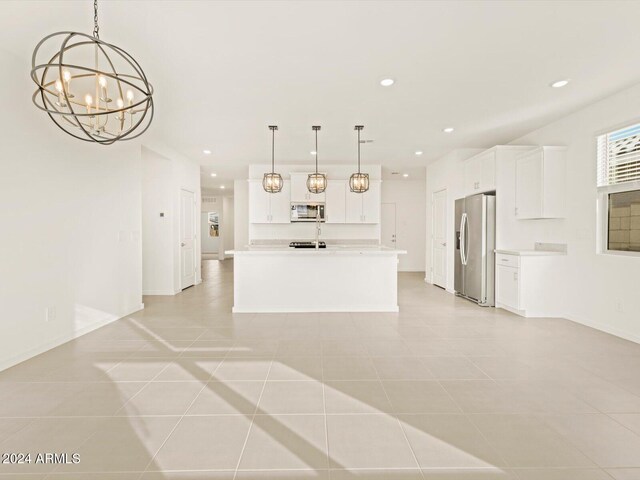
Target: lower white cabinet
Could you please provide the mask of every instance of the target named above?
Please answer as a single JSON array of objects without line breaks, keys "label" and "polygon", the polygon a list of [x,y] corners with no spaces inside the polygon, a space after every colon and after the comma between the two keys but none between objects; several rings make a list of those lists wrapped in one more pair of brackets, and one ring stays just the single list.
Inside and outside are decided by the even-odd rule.
[{"label": "lower white cabinet", "polygon": [[250,181],[249,190],[249,201],[250,223],[290,223],[290,180],[285,180],[281,191],[277,193],[269,193],[264,190],[262,182],[257,181]]},{"label": "lower white cabinet", "polygon": [[520,255],[500,253],[496,253],[496,307],[505,309],[525,317],[556,317],[565,315],[561,309],[564,304],[561,297],[564,290],[562,285],[558,284],[558,279],[563,277],[558,274],[564,263],[566,256],[558,255]]}]

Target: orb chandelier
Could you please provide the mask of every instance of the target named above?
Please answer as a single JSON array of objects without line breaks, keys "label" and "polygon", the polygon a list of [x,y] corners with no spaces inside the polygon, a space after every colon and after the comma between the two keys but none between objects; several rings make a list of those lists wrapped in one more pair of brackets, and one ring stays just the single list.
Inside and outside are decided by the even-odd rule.
[{"label": "orb chandelier", "polygon": [[369,190],[369,174],[361,173],[360,166],[361,161],[360,156],[360,150],[361,144],[360,137],[360,133],[363,129],[365,127],[361,125],[357,125],[353,128],[357,131],[357,143],[358,169],[357,173],[352,174],[350,178],[349,183],[350,191],[356,193],[363,193]]},{"label": "orb chandelier", "polygon": [[264,173],[263,180],[262,184],[265,191],[269,193],[277,193],[281,191],[283,187],[283,181],[282,177],[279,173],[275,173],[274,168],[274,142],[275,132],[279,128],[273,124],[268,127],[271,131],[272,135],[272,169],[270,173]]},{"label": "orb chandelier", "polygon": [[315,133],[315,173],[309,174],[307,180],[307,188],[310,193],[317,194],[322,193],[325,191],[327,184],[327,178],[325,174],[318,173],[318,131],[322,128],[319,126],[312,126],[312,129]]},{"label": "orb chandelier", "polygon": [[99,35],[97,0],[94,0],[94,26],[93,35],[76,32],[59,32],[46,36],[38,43],[33,52],[31,77],[38,87],[32,97],[34,104],[48,115],[57,126],[75,138],[108,146],[119,140],[130,140],[139,136],[147,130],[153,118],[153,89],[137,61],[123,49],[100,40]]}]

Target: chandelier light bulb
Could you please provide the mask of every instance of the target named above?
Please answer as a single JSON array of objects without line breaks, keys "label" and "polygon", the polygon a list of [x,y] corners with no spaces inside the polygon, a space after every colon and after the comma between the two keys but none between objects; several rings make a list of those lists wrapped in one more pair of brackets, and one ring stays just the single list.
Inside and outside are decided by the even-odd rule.
[{"label": "chandelier light bulb", "polygon": [[87,107],[89,107],[91,106],[93,102],[93,98],[92,97],[90,94],[87,94],[85,97],[85,102],[87,105]]},{"label": "chandelier light bulb", "polygon": [[55,87],[58,93],[62,93],[63,91],[63,86],[61,81],[60,80],[56,80],[55,85]]},{"label": "chandelier light bulb", "polygon": [[116,100],[117,107],[118,109],[122,109],[124,107],[124,103],[121,97]]},{"label": "chandelier light bulb", "polygon": [[107,84],[107,78],[101,75],[99,77],[99,84],[101,88],[106,88]]},{"label": "chandelier light bulb", "polygon": [[69,83],[71,79],[71,75],[70,71],[66,70],[64,70],[63,73],[63,80],[67,83]]}]

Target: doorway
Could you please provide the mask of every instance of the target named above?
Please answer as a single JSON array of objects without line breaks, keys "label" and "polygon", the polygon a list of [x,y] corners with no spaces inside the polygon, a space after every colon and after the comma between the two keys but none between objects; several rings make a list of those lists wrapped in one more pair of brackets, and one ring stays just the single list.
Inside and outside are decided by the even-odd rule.
[{"label": "doorway", "polygon": [[446,289],[447,277],[447,268],[446,213],[446,207],[447,191],[445,189],[433,193],[432,200],[432,267],[431,280],[433,284]]},{"label": "doorway", "polygon": [[397,239],[396,234],[396,203],[381,203],[381,245],[389,247],[396,248]]},{"label": "doorway", "polygon": [[180,225],[180,255],[181,289],[183,290],[195,284],[196,274],[196,240],[195,236],[196,230],[196,211],[195,193],[187,190],[181,190]]}]

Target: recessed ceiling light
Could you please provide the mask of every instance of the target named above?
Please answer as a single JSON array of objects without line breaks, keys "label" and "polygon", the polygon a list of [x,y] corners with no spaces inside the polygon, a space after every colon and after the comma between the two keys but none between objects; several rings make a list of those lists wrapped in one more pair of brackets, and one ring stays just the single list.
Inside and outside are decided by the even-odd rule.
[{"label": "recessed ceiling light", "polygon": [[404,175],[403,173],[403,177],[405,177],[405,178],[410,176],[408,175],[410,174],[405,173]]},{"label": "recessed ceiling light", "polygon": [[384,78],[386,79],[381,80],[380,84],[385,87],[390,86],[394,84],[394,79],[388,78]]},{"label": "recessed ceiling light", "polygon": [[211,173],[211,175],[210,173],[211,177],[215,177],[218,175],[215,173]]},{"label": "recessed ceiling light", "polygon": [[312,155],[314,155],[318,152],[314,151],[310,151],[311,156]]},{"label": "recessed ceiling light", "polygon": [[569,82],[569,80],[567,79],[562,79],[564,80],[560,80],[553,82],[550,86],[553,88],[560,88],[566,86]]},{"label": "recessed ceiling light", "polygon": [[448,127],[443,129],[443,132],[447,133],[451,133],[455,130],[454,129],[453,127]]},{"label": "recessed ceiling light", "polygon": [[203,152],[206,156],[207,155],[211,154],[211,150],[205,149],[204,148]]},{"label": "recessed ceiling light", "polygon": [[220,189],[225,189],[225,187],[226,186],[222,185],[221,184]]},{"label": "recessed ceiling light", "polygon": [[417,151],[416,150],[415,155],[419,155],[418,156],[423,154],[423,151]]}]

